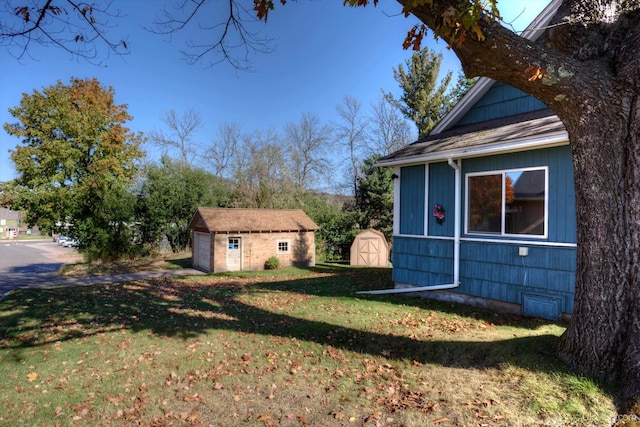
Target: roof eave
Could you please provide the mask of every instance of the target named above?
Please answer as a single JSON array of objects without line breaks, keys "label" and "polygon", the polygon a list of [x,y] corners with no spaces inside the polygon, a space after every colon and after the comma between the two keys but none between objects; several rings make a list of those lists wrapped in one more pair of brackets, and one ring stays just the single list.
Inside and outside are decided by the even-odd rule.
[{"label": "roof eave", "polygon": [[445,161],[450,158],[455,159],[461,159],[508,153],[538,149],[555,147],[569,144],[568,135],[566,131],[560,131],[537,136],[533,138],[525,138],[473,147],[467,147],[450,150],[445,150],[427,154],[387,160],[378,162],[375,166],[382,167],[402,166],[414,164],[429,163],[440,161]]}]

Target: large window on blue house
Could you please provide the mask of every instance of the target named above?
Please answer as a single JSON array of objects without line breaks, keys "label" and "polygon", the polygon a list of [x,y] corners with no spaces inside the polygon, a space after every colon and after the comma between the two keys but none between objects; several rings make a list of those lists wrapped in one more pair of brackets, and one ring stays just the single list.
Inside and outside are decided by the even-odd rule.
[{"label": "large window on blue house", "polygon": [[466,234],[473,234],[510,235],[540,237],[547,237],[548,168],[544,168],[530,168],[467,174],[466,191]]}]

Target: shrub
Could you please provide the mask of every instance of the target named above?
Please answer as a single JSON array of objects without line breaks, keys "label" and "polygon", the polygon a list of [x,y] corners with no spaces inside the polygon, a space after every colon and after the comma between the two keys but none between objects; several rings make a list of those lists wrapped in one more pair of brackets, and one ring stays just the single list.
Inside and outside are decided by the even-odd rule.
[{"label": "shrub", "polygon": [[266,262],[265,260],[264,269],[267,270],[271,270],[278,269],[279,265],[279,259],[275,256],[271,256]]}]

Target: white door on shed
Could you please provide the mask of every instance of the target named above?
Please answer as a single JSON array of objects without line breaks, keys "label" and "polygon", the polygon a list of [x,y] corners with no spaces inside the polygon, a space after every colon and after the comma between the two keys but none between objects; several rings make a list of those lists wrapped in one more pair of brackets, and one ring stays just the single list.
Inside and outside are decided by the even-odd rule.
[{"label": "white door on shed", "polygon": [[209,233],[195,232],[194,235],[194,251],[193,256],[194,268],[203,270],[208,272],[211,271],[211,236]]},{"label": "white door on shed", "polygon": [[242,256],[242,243],[240,237],[228,237],[227,263],[227,271],[240,271],[242,268],[241,262]]}]

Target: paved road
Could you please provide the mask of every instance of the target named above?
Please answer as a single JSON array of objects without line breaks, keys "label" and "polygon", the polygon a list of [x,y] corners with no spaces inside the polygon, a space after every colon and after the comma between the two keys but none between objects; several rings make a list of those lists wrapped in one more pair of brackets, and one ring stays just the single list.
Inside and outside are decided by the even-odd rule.
[{"label": "paved road", "polygon": [[35,285],[41,285],[59,278],[59,270],[63,264],[81,262],[82,258],[75,249],[62,247],[49,240],[19,241],[16,245],[2,239],[0,243],[0,297],[10,290],[20,286]]},{"label": "paved road", "polygon": [[50,241],[22,241],[15,245],[5,241],[0,241],[0,299],[10,291],[22,287],[40,287],[54,285],[87,285],[99,283],[124,281],[167,276],[199,275],[204,273],[198,270],[190,269],[146,271],[127,273],[110,276],[97,276],[74,278],[64,278],[60,276],[59,271],[64,264],[81,262],[83,258],[75,249],[62,247]]}]

